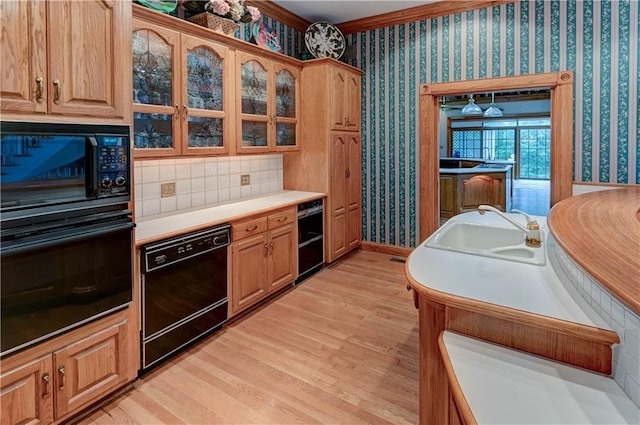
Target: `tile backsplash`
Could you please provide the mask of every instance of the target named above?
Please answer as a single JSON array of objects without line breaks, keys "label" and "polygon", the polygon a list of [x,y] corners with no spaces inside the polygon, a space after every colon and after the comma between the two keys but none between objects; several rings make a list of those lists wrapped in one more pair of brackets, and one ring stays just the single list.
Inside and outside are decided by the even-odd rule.
[{"label": "tile backsplash", "polygon": [[[145,217],[218,204],[255,196],[279,192],[283,190],[283,155],[272,155],[222,157],[190,158],[147,160],[134,161],[135,207],[136,218]],[[175,195],[162,196],[161,187],[167,183],[175,183]],[[249,185],[241,185],[241,175],[249,175]]]},{"label": "tile backsplash", "polygon": [[558,266],[571,284],[577,291],[619,336],[621,343],[613,347],[613,377],[618,384],[638,407],[640,407],[640,317],[599,283],[578,265],[558,245],[554,239],[550,238],[550,249],[549,256],[554,255]]}]

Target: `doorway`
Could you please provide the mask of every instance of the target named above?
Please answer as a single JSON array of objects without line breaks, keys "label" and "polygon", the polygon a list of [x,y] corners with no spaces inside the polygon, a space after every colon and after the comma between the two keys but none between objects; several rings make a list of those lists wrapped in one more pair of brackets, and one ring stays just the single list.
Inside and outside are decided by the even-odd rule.
[{"label": "doorway", "polygon": [[[442,178],[463,170],[450,170],[450,164],[461,163],[470,168],[464,174],[458,174],[458,180],[463,179],[462,187],[458,184],[454,189],[460,189],[475,179],[497,177],[497,187],[502,192],[498,198],[486,194],[481,198],[465,192],[454,195],[446,194],[447,200],[456,199],[461,203],[453,207],[443,204],[443,187],[440,192],[441,224],[454,214],[478,208],[478,204],[472,205],[462,201],[466,195],[477,202],[491,205],[506,212],[512,209],[518,209],[532,215],[547,216],[550,209],[550,170],[551,146],[550,91],[546,89],[537,91],[491,93],[487,95],[473,93],[475,102],[482,111],[474,115],[462,114],[462,110],[468,99],[469,95],[440,97],[441,126],[439,143],[441,184],[447,180]],[[488,96],[494,108],[500,110],[499,116],[488,116],[482,113],[488,105]],[[493,171],[493,176],[486,175],[485,171]]]},{"label": "doorway", "polygon": [[546,88],[550,89],[551,117],[551,138],[553,142],[551,146],[550,171],[551,182],[550,189],[550,204],[552,205],[572,195],[573,123],[573,74],[570,70],[556,73],[549,73],[466,81],[431,84],[423,84],[420,88],[420,136],[419,157],[421,177],[419,190],[420,208],[420,237],[423,241],[439,227],[439,151],[438,142],[439,96],[479,92]]}]

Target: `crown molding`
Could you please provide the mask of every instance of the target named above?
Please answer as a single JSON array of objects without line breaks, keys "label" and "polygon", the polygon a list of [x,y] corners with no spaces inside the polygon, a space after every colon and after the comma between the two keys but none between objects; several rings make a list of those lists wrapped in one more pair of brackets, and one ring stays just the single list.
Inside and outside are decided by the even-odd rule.
[{"label": "crown molding", "polygon": [[443,16],[449,15],[475,9],[485,8],[507,3],[516,3],[520,0],[471,0],[469,1],[439,1],[398,11],[344,22],[336,25],[344,35],[367,31],[390,26]]},{"label": "crown molding", "polygon": [[306,20],[282,7],[268,0],[247,0],[245,3],[246,6],[253,6],[258,8],[262,14],[267,16],[277,21],[295,29],[296,29],[304,34],[311,22]]}]

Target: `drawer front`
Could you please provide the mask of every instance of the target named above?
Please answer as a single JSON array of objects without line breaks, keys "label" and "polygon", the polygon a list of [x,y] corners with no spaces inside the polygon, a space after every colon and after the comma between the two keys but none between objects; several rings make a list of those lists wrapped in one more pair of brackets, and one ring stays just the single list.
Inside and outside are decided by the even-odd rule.
[{"label": "drawer front", "polygon": [[261,217],[254,219],[232,224],[232,240],[236,241],[244,238],[250,236],[258,234],[267,231],[267,217]]},{"label": "drawer front", "polygon": [[268,228],[271,229],[279,227],[288,224],[295,223],[297,214],[295,209],[289,209],[281,212],[272,214],[268,216]]}]

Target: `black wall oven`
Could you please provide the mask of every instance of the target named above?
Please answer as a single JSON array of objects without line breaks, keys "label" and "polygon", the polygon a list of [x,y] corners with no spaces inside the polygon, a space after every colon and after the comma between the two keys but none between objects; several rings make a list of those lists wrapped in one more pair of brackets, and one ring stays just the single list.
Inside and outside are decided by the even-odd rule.
[{"label": "black wall oven", "polygon": [[323,199],[303,203],[298,205],[297,222],[298,220],[298,278],[295,284],[299,283],[312,275],[322,269],[324,262],[324,232]]},{"label": "black wall oven", "polygon": [[2,160],[0,179],[2,202],[0,213],[0,305],[1,347],[0,356],[4,357],[127,306],[132,301],[132,278],[133,220],[127,205],[129,198],[129,127],[14,123],[4,123],[0,123]]}]

